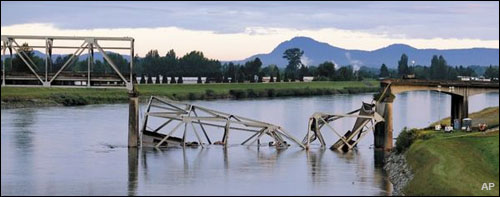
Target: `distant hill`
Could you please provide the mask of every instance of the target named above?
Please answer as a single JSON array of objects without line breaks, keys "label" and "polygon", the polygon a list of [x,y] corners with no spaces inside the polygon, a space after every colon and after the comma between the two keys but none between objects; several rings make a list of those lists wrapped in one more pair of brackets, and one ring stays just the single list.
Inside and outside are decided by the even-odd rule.
[{"label": "distant hill", "polygon": [[274,64],[284,68],[287,64],[286,60],[282,58],[283,52],[287,49],[297,47],[304,51],[303,63],[310,65],[317,65],[325,61],[332,61],[340,65],[348,65],[372,67],[379,67],[384,62],[388,67],[393,68],[397,67],[397,62],[403,53],[407,54],[410,61],[414,60],[416,65],[429,65],[433,55],[443,55],[449,65],[465,65],[463,66],[474,65],[486,66],[491,65],[499,65],[499,49],[481,48],[459,49],[440,50],[436,49],[417,49],[405,44],[393,44],[389,46],[372,51],[356,50],[349,50],[333,46],[329,44],[317,41],[307,37],[296,37],[292,39],[281,43],[270,53],[266,54],[257,54],[243,60],[233,61],[235,63],[242,63],[259,57],[264,65]]}]

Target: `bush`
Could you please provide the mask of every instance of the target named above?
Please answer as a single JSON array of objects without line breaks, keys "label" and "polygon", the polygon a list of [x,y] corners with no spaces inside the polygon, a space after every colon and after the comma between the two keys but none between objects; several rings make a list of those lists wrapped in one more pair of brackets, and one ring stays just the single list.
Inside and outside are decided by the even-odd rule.
[{"label": "bush", "polygon": [[247,95],[249,98],[253,98],[258,97],[258,94],[252,89],[247,89]]},{"label": "bush", "polygon": [[229,93],[237,99],[247,98],[247,92],[243,90],[230,90]]},{"label": "bush", "polygon": [[147,80],[147,84],[153,84],[152,77],[153,76],[149,75]]},{"label": "bush", "polygon": [[417,135],[416,133],[416,129],[414,129],[408,130],[405,126],[403,130],[400,134],[399,134],[396,140],[396,151],[397,153],[401,153],[408,149],[415,140]]},{"label": "bush", "polygon": [[156,84],[160,84],[160,76],[158,75],[157,74],[155,82]]},{"label": "bush", "polygon": [[214,98],[215,96],[215,91],[211,89],[207,89],[205,92],[205,95],[209,98]]},{"label": "bush", "polygon": [[259,90],[258,92],[258,96],[261,97],[268,97],[268,91],[264,90]]},{"label": "bush", "polygon": [[324,76],[318,76],[316,77],[315,78],[314,76],[313,81],[329,81],[330,79],[328,77]]},{"label": "bush", "polygon": [[275,97],[276,95],[276,90],[274,89],[267,89],[267,95],[270,97]]},{"label": "bush", "polygon": [[62,104],[65,106],[88,105],[88,101],[86,99],[79,95],[69,94],[54,94],[50,96],[52,97],[51,98],[57,102]]},{"label": "bush", "polygon": [[188,99],[191,100],[195,100],[200,99],[201,96],[200,95],[196,93],[190,92],[188,95]]},{"label": "bush", "polygon": [[166,76],[162,76],[162,84],[168,84],[168,77]]}]

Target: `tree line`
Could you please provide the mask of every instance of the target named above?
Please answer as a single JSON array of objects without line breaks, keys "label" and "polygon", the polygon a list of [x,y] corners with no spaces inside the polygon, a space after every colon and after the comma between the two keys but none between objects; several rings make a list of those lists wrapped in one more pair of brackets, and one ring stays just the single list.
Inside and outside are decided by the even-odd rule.
[{"label": "tree line", "polygon": [[[389,77],[396,78],[411,75],[418,79],[437,80],[456,80],[458,76],[478,77],[480,74],[477,73],[476,70],[471,67],[458,66],[454,66],[448,65],[445,59],[442,55],[434,55],[431,59],[430,66],[424,66],[420,65],[412,66],[408,65],[408,56],[403,53],[398,63],[397,71],[390,71],[385,64],[382,64],[380,68],[379,77]],[[486,78],[498,78],[499,74],[499,69],[498,65],[495,66],[491,65],[485,68],[484,73],[480,73]]]},{"label": "tree line", "polygon": [[[264,77],[270,77],[270,82],[304,81],[304,76],[312,76],[314,81],[344,81],[361,80],[365,78],[391,77],[397,78],[412,74],[419,79],[442,79],[453,80],[460,76],[478,76],[474,69],[470,67],[448,65],[444,57],[435,55],[431,59],[430,66],[408,65],[409,56],[402,54],[396,69],[390,69],[383,63],[379,69],[364,67],[357,69],[350,65],[339,66],[330,61],[326,61],[316,66],[304,65],[301,60],[304,51],[298,48],[290,48],[285,51],[282,57],[288,61],[287,67],[281,69],[276,65],[272,64],[264,67],[259,57],[241,64],[236,64],[232,62],[222,63],[218,60],[205,57],[201,51],[192,51],[179,58],[173,49],[169,51],[163,56],[156,50],[150,50],[143,59],[137,55],[134,58],[134,73],[138,76],[143,76],[142,79],[156,77],[158,81],[162,75],[164,84],[169,77],[172,83],[182,83],[182,77],[198,77],[198,82],[201,82],[201,77],[206,77],[208,82],[226,83],[245,82],[262,82]],[[25,43],[21,47],[21,51],[34,62],[36,71],[41,73],[45,72],[45,59],[36,56],[32,48]],[[130,73],[129,60],[118,53],[106,53],[122,73]],[[12,65],[6,64],[6,72],[31,72],[17,53],[13,58]],[[88,72],[88,58],[80,60],[74,57],[74,61],[67,65],[64,70],[76,72]],[[115,73],[107,61],[95,60],[91,69],[93,73]],[[71,56],[59,56],[52,62],[47,69],[51,73],[59,70]],[[488,78],[498,78],[498,66],[488,66],[484,72],[484,76]]]}]

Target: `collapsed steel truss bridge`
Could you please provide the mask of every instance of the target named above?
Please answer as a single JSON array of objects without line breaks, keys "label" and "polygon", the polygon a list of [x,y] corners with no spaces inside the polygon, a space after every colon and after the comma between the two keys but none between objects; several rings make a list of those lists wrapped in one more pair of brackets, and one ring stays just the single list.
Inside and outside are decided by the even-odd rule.
[{"label": "collapsed steel truss bridge", "polygon": [[[166,146],[170,144],[186,144],[186,132],[189,125],[198,139],[199,145],[204,146],[204,143],[194,124],[199,125],[206,139],[207,144],[213,144],[205,127],[215,127],[223,130],[223,136],[221,140],[213,143],[227,146],[230,134],[234,131],[242,131],[254,133],[250,137],[242,142],[241,145],[251,145],[258,141],[260,146],[260,140],[263,135],[270,136],[274,141],[273,145],[280,149],[289,146],[285,139],[290,140],[301,147],[306,147],[286,131],[282,127],[268,123],[218,111],[199,106],[172,100],[155,97],[151,97],[148,103],[141,132],[143,135],[143,145],[157,147]],[[155,129],[148,129],[148,118],[155,117],[164,119],[163,123]],[[166,134],[158,133],[172,122],[177,122],[177,125]],[[182,137],[172,137],[179,129],[183,124],[184,130]]]}]

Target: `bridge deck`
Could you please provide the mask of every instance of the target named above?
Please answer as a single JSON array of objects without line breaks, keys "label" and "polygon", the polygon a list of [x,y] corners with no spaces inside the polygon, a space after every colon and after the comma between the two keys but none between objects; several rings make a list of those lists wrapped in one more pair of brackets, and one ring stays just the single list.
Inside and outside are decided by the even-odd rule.
[{"label": "bridge deck", "polygon": [[499,82],[497,81],[490,81],[492,82],[484,81],[469,81],[447,80],[431,80],[409,79],[386,79],[381,81],[382,84],[402,85],[419,86],[439,86],[437,85],[446,86],[467,87],[489,88],[499,88]]}]

